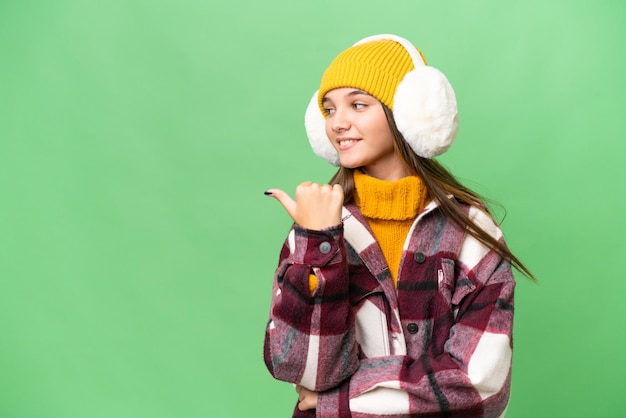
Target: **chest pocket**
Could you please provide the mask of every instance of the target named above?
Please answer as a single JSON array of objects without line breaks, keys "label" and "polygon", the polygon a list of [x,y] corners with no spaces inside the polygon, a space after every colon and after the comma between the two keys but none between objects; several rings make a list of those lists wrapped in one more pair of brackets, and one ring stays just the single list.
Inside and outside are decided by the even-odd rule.
[{"label": "chest pocket", "polygon": [[456,319],[459,307],[464,299],[475,290],[475,285],[462,270],[457,268],[453,259],[443,258],[438,272],[438,285],[440,294],[449,305],[453,312]]}]

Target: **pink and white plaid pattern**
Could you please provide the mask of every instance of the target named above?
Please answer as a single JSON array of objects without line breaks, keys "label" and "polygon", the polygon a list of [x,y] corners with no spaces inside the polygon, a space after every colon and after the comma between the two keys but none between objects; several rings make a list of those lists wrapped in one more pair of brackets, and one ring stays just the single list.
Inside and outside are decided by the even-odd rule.
[{"label": "pink and white plaid pattern", "polygon": [[[282,248],[274,282],[270,316],[266,332],[264,356],[267,367],[275,378],[307,387],[320,393],[317,409],[305,412],[294,410],[294,417],[372,418],[383,415],[388,418],[431,417],[503,417],[509,399],[512,352],[513,299],[515,284],[510,265],[451,222],[431,203],[414,223],[405,243],[396,288],[381,251],[358,208],[352,204],[344,207],[343,223],[323,231],[306,230],[295,224]],[[502,241],[502,232],[490,217],[478,209],[469,206],[464,209],[486,231]],[[311,273],[318,277],[318,286],[312,295],[309,289],[308,278]]]}]

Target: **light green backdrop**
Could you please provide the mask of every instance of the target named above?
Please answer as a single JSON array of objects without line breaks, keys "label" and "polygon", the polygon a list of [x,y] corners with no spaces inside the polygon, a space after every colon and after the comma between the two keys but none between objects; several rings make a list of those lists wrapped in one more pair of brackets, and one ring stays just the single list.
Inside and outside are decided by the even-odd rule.
[{"label": "light green backdrop", "polygon": [[273,381],[262,363],[262,343],[273,271],[290,220],[276,202],[262,195],[269,186],[292,190],[301,180],[327,181],[333,169],[311,153],[302,126],[304,108],[330,58],[358,39],[376,33],[395,33],[411,39],[456,87],[462,124],[457,143],[441,160],[472,187],[502,204],[508,212],[503,226],[510,245],[542,281],[538,286],[519,276],[516,317],[513,391],[508,417],[615,417],[623,413],[626,338],[624,334],[625,173],[626,63],[624,52],[626,3],[617,0],[575,1],[294,1],[0,0],[0,418],[54,418],[287,417],[296,398],[290,385]]}]

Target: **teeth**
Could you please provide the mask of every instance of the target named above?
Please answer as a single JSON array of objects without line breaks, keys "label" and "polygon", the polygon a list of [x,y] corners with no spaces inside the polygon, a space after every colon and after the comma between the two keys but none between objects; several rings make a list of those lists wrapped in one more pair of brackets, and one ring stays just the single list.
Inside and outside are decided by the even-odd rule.
[{"label": "teeth", "polygon": [[348,140],[342,140],[338,141],[338,143],[343,145],[344,144],[350,144],[354,142],[356,142],[356,140],[350,139]]}]

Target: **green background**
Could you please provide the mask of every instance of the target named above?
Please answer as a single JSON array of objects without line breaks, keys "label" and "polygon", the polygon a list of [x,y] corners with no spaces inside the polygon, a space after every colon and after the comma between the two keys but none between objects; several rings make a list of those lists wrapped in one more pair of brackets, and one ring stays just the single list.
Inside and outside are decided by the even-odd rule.
[{"label": "green background", "polygon": [[455,86],[462,124],[456,144],[440,160],[471,187],[501,204],[507,242],[539,278],[540,286],[518,275],[513,388],[508,417],[614,417],[623,414],[626,341],[624,334],[625,168],[626,59],[624,53],[626,3],[616,0],[574,1],[294,1],[0,0],[0,418],[41,418],[288,417],[296,397],[290,385],[273,380],[263,367],[262,348],[273,270],[290,220],[277,202],[262,195],[271,186],[292,191],[301,180],[327,181],[334,169],[311,153],[303,128],[303,112],[327,64],[339,52],[361,38],[375,33],[394,33],[411,39]]}]

